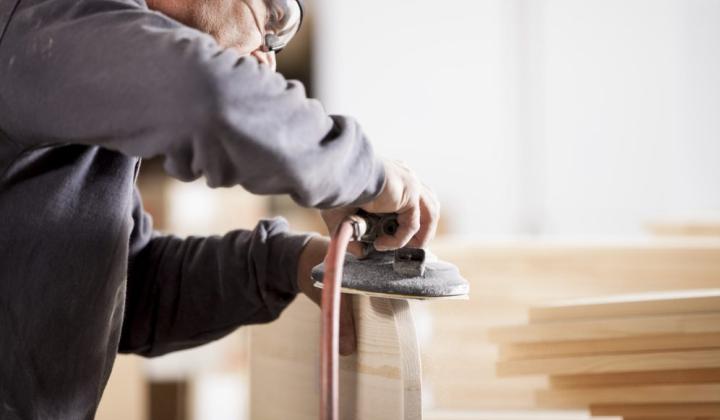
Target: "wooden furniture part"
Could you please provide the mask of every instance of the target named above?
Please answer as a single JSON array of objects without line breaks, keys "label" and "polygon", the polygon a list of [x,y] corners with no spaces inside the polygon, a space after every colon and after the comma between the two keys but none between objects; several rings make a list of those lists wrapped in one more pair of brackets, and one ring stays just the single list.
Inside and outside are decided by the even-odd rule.
[{"label": "wooden furniture part", "polygon": [[[419,350],[410,306],[407,301],[359,296],[354,296],[353,301],[358,350],[355,355],[340,358],[340,410],[342,419],[400,419],[415,420],[421,418],[421,375]],[[251,418],[255,420],[274,419],[317,420],[319,411],[319,352],[320,312],[318,307],[302,295],[285,310],[279,320],[267,325],[252,327],[250,359],[251,369]]]},{"label": "wooden furniture part", "polygon": [[490,331],[489,336],[500,344],[501,359],[497,364],[498,374],[505,375],[543,374],[549,376],[549,385],[536,391],[536,404],[545,407],[589,407],[594,415],[620,415],[627,419],[674,418],[702,419],[720,417],[720,344],[717,339],[720,328],[720,289],[659,293],[599,299],[586,299],[541,306],[530,309],[529,324],[522,326],[501,327]]},{"label": "wooden furniture part", "polygon": [[[499,357],[511,360],[556,355],[595,354],[582,340],[529,343],[510,343],[503,345],[503,354],[499,355],[497,346],[488,340],[488,331],[499,326],[518,325],[528,322],[528,309],[544,302],[585,297],[716,288],[720,287],[720,240],[658,239],[647,240],[573,241],[524,240],[471,242],[454,240],[434,241],[431,250],[442,259],[455,263],[471,284],[470,301],[430,302],[422,305],[432,325],[428,340],[422,341],[423,386],[427,393],[430,406],[438,409],[467,411],[503,409],[529,409],[535,406],[535,390],[547,386],[548,376],[496,376],[495,364]],[[643,351],[659,343],[659,348],[669,351],[688,348],[703,348],[709,339],[718,344],[720,337],[716,334],[699,334],[692,336],[660,335],[638,341],[633,339],[594,341],[594,346],[605,349],[603,353]],[[616,306],[611,311],[624,316],[643,316],[643,312],[634,306],[630,309]],[[529,313],[531,317],[553,316],[545,309]]]}]

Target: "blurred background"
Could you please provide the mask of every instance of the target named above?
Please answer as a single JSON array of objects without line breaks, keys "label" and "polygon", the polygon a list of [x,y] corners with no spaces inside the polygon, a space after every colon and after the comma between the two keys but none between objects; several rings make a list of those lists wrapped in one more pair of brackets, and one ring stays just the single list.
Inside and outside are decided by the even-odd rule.
[{"label": "blurred background", "polygon": [[[309,12],[301,33],[278,58],[280,73],[304,82],[310,95],[321,100],[328,112],[356,116],[380,155],[406,161],[438,194],[444,208],[438,241],[488,241],[523,238],[550,239],[644,238],[652,234],[681,234],[720,235],[720,0],[307,0]],[[248,331],[243,330],[204,348],[152,360],[124,356],[119,358],[99,414],[98,419],[246,419],[248,415]],[[286,197],[258,197],[236,189],[209,190],[202,180],[187,185],[164,176],[160,161],[144,161],[139,184],[158,230],[183,235],[219,234],[235,228],[252,228],[259,218],[283,215],[296,230],[325,231],[316,212],[298,207]]]}]

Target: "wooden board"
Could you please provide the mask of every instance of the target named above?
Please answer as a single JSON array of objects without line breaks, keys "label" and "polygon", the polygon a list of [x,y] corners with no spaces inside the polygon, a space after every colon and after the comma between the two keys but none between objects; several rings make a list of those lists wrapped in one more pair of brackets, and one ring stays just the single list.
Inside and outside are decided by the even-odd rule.
[{"label": "wooden board", "polygon": [[424,420],[624,420],[620,417],[616,416],[594,416],[584,410],[543,410],[535,409],[533,410],[477,410],[473,411],[451,410],[431,410],[423,416]]},{"label": "wooden board", "polygon": [[701,350],[666,352],[601,355],[539,359],[515,360],[498,362],[496,366],[498,376],[543,374],[552,375],[590,374],[626,372],[638,372],[677,369],[683,370],[705,368],[720,368],[720,349],[714,350]]},{"label": "wooden board", "polygon": [[588,407],[592,405],[608,404],[657,403],[720,403],[720,384],[674,384],[672,385],[642,385],[622,387],[551,390],[539,390],[536,394],[538,405],[546,407]]},{"label": "wooden board", "polygon": [[702,237],[720,237],[720,220],[716,217],[711,220],[695,220],[655,222],[647,225],[648,230],[653,234],[660,236],[679,236]]},{"label": "wooden board", "polygon": [[572,340],[592,340],[673,334],[720,333],[720,313],[714,313],[616,318],[560,322],[551,322],[498,328],[490,330],[489,339],[495,343],[540,342]]},{"label": "wooden board", "polygon": [[[421,376],[419,352],[412,315],[408,302],[401,300],[355,296],[353,300],[357,335],[358,351],[355,355],[341,358],[340,375],[340,411],[342,419],[421,419]],[[285,418],[315,420],[318,416],[320,314],[318,307],[301,295],[283,314],[280,319],[271,324],[252,328],[251,337],[251,418],[256,420]]]},{"label": "wooden board", "polygon": [[550,386],[555,389],[569,389],[637,385],[657,384],[714,383],[720,383],[720,369],[673,370],[642,372],[628,372],[604,374],[584,375],[551,376],[549,379]]},{"label": "wooden board", "polygon": [[585,299],[576,299],[565,301],[558,301],[530,308],[530,323],[553,321],[625,317],[650,316],[678,314],[690,314],[708,312],[720,313],[720,289],[679,291],[637,294]]},{"label": "wooden board", "polygon": [[434,242],[431,248],[438,256],[459,266],[464,276],[483,288],[472,288],[487,296],[511,296],[520,301],[535,303],[550,300],[656,291],[699,289],[711,289],[720,287],[720,241],[660,240],[597,241],[593,242],[543,241],[530,241],[462,242],[458,241]]},{"label": "wooden board", "polygon": [[626,417],[654,417],[661,418],[685,416],[702,417],[720,417],[720,403],[697,403],[673,404],[662,403],[658,404],[634,404],[612,405],[591,405],[590,410],[593,415],[618,415]]},{"label": "wooden board", "polygon": [[560,341],[529,343],[515,343],[505,344],[500,347],[500,360],[531,359],[598,354],[628,353],[632,352],[651,351],[684,350],[720,348],[720,333],[710,333],[708,334],[676,334],[653,336],[632,337],[617,339]]},{"label": "wooden board", "polygon": [[637,417],[631,416],[629,417],[624,417],[623,420],[720,420],[720,418],[716,417],[708,417],[702,416],[698,417],[692,416],[673,416],[669,417],[661,416],[647,416]]}]

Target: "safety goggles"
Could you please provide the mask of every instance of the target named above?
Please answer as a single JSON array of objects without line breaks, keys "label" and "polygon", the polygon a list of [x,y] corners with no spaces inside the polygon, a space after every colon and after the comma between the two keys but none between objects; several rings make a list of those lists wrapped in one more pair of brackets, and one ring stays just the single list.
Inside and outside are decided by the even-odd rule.
[{"label": "safety goggles", "polygon": [[262,0],[267,10],[267,19],[263,26],[258,20],[257,14],[253,12],[254,17],[257,25],[263,34],[263,45],[260,49],[264,52],[273,52],[278,53],[286,46],[298,31],[302,23],[303,15],[301,0]]}]

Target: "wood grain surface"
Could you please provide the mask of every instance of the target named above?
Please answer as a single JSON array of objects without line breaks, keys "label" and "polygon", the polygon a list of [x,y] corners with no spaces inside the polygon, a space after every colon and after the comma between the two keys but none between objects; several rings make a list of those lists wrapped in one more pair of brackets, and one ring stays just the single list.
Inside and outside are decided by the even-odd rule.
[{"label": "wood grain surface", "polygon": [[[353,300],[358,349],[355,355],[340,358],[340,411],[342,419],[402,419],[415,420],[421,418],[421,375],[419,354],[411,310],[407,301],[355,296]],[[255,420],[288,418],[314,420],[318,418],[319,406],[319,347],[320,317],[318,307],[301,295],[283,314],[280,319],[268,325],[254,327],[251,336],[251,418]]]},{"label": "wood grain surface", "polygon": [[675,369],[720,368],[720,348],[711,350],[698,350],[604,355],[602,354],[588,356],[566,357],[502,361],[496,364],[498,376],[543,374],[550,375],[558,375],[581,374],[626,372],[637,372]]}]

